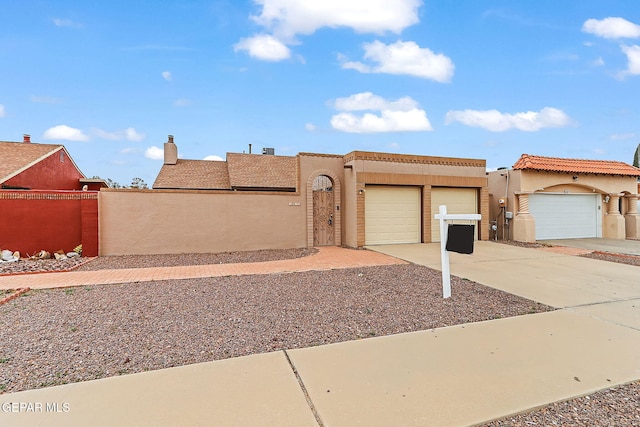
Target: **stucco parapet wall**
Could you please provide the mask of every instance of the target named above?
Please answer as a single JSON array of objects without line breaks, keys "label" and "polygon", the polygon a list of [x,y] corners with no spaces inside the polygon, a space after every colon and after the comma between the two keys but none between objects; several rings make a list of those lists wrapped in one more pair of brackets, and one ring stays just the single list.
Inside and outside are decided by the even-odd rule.
[{"label": "stucco parapet wall", "polygon": [[448,176],[421,174],[400,174],[369,172],[360,172],[358,175],[358,182],[372,185],[377,184],[384,185],[388,184],[399,185],[418,185],[441,186],[462,187],[479,188],[486,187],[488,182],[486,177],[463,176]]},{"label": "stucco parapet wall", "polygon": [[305,157],[317,157],[336,158],[344,158],[344,156],[335,154],[330,154],[312,153],[302,152],[298,154],[298,156]]},{"label": "stucco parapet wall", "polygon": [[399,154],[372,152],[358,151],[354,151],[344,155],[344,163],[346,164],[356,160],[380,161],[384,162],[407,163],[432,164],[454,166],[481,167],[486,169],[486,161],[479,159],[456,158],[413,155]]},{"label": "stucco parapet wall", "polygon": [[216,194],[233,195],[265,195],[288,196],[300,196],[300,191],[266,191],[244,190],[218,190],[196,189],[117,189],[110,188],[108,189],[101,189],[99,193],[130,193],[153,194],[169,193],[180,194],[207,194],[212,195]]}]

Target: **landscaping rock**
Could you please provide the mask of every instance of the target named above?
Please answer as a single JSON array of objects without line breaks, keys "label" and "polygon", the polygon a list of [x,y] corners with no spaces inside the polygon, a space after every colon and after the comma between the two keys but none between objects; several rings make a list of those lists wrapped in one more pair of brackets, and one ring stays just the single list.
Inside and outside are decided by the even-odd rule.
[{"label": "landscaping rock", "polygon": [[16,252],[18,256],[16,257],[12,251],[8,250],[2,250],[1,257],[1,261],[4,262],[15,262],[19,260],[19,252]]}]

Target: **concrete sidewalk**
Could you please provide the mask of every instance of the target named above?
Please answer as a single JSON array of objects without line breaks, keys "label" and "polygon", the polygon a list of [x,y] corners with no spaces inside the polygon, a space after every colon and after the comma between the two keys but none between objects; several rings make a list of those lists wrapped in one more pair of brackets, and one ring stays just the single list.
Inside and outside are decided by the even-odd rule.
[{"label": "concrete sidewalk", "polygon": [[126,425],[149,426],[249,426],[390,426],[449,426],[472,425],[627,382],[640,378],[640,331],[603,322],[586,315],[561,310],[552,312],[348,342],[310,348],[263,354],[4,395],[0,395],[0,424],[4,426],[103,426]]},{"label": "concrete sidewalk", "polygon": [[[427,425],[448,426],[472,425],[627,382],[640,379],[640,285],[637,267],[626,266],[531,249],[520,248],[480,241],[473,256],[452,254],[452,270],[464,277],[507,290],[511,289],[567,308],[551,312],[307,348],[244,357],[4,395],[0,395],[0,425],[23,426],[202,425],[240,426],[253,425],[278,426],[386,426],[390,425],[423,426]],[[401,245],[376,248],[387,253],[402,254],[402,258],[439,267],[438,245]]]}]

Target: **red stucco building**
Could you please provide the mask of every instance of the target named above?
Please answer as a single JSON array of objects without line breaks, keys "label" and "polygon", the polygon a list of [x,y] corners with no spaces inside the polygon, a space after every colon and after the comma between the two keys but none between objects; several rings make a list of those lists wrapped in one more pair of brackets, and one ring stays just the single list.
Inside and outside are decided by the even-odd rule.
[{"label": "red stucco building", "polygon": [[98,255],[98,192],[100,188],[107,187],[106,181],[99,179],[86,179],[63,145],[31,143],[30,135],[25,135],[23,142],[0,142],[0,210],[3,214],[3,219],[0,223],[0,249],[19,250],[24,257],[42,250],[52,251],[62,250],[66,252],[70,251],[79,244],[83,244],[83,256],[94,256]]}]

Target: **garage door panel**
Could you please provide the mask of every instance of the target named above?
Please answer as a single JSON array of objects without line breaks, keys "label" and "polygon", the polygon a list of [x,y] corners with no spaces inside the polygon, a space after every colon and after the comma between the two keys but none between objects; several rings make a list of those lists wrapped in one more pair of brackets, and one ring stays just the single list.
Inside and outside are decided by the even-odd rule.
[{"label": "garage door panel", "polygon": [[534,194],[529,197],[529,212],[534,217],[536,225],[536,240],[571,238],[583,238],[598,237],[599,223],[598,196],[593,194]]},{"label": "garage door panel", "polygon": [[365,201],[365,244],[369,245],[382,244],[409,243],[419,243],[421,239],[421,198],[420,187],[374,186],[366,186]]},{"label": "garage door panel", "polygon": [[[471,188],[433,187],[431,193],[431,230],[432,242],[440,242],[440,225],[438,220],[433,219],[435,214],[439,214],[439,205],[447,205],[447,213],[452,214],[478,214],[477,189]],[[469,221],[450,221],[454,223],[469,224]],[[478,234],[477,223],[473,222],[476,224],[476,240]]]}]

